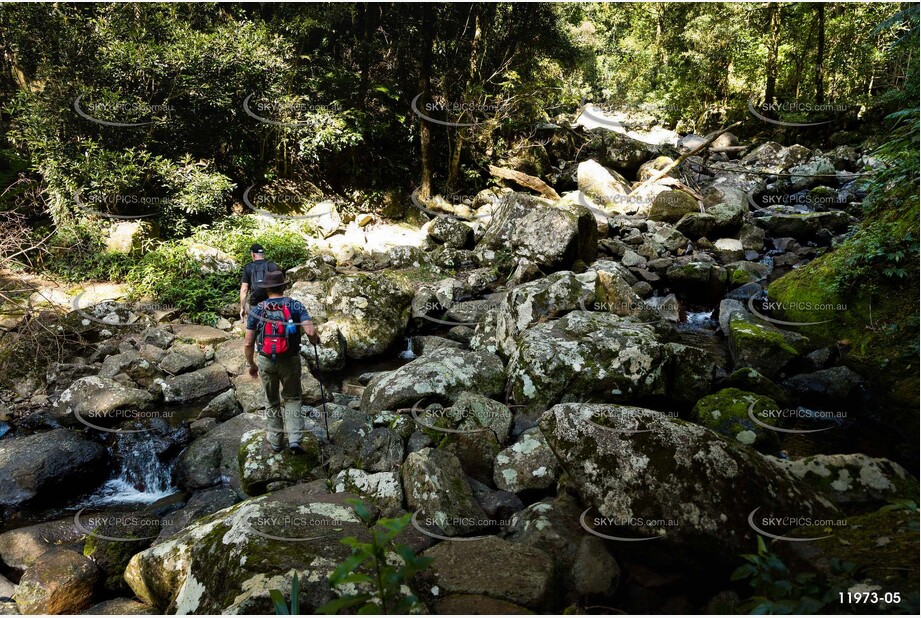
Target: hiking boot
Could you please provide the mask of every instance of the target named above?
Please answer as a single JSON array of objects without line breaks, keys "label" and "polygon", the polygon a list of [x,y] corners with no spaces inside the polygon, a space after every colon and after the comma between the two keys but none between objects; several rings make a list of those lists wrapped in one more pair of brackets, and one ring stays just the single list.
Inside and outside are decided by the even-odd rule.
[{"label": "hiking boot", "polygon": [[292,455],[298,456],[306,454],[306,451],[302,448],[300,444],[295,444],[288,447]]},{"label": "hiking boot", "polygon": [[279,446],[270,445],[271,448],[274,453],[280,453],[284,451],[283,447]]}]

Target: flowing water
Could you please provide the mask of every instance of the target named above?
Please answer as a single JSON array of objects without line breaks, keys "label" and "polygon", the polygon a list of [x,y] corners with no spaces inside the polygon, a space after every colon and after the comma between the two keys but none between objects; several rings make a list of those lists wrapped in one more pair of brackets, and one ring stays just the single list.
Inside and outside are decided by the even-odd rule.
[{"label": "flowing water", "polygon": [[120,467],[118,475],[105,482],[95,493],[84,500],[80,506],[93,506],[139,504],[149,504],[166,497],[178,491],[171,483],[171,465],[163,463],[157,451],[156,442],[143,433],[138,434],[116,434],[115,441],[110,454]]}]

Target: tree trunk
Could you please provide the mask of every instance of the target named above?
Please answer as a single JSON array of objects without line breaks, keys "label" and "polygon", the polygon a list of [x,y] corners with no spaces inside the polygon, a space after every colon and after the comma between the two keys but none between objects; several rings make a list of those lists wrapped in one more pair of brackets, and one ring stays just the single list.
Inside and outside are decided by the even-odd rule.
[{"label": "tree trunk", "polygon": [[[474,31],[469,60],[469,66],[466,81],[462,90],[463,94],[462,101],[467,104],[470,100],[469,93],[469,88],[478,73],[479,53],[482,35],[481,12],[479,3],[474,3],[471,10],[474,23]],[[456,188],[460,175],[460,163],[464,142],[463,132],[466,128],[457,126],[454,130],[454,140],[450,156],[447,181],[447,187],[450,192]]]},{"label": "tree trunk", "polygon": [[770,22],[768,40],[768,50],[766,68],[765,105],[770,105],[774,104],[777,73],[777,63],[781,24],[780,5],[771,1],[768,8]]},{"label": "tree trunk", "polygon": [[[435,35],[434,28],[434,17],[432,5],[428,3],[422,3],[420,8],[422,12],[421,32],[422,48],[419,79],[419,88],[421,92],[420,103],[420,108],[424,109],[424,105],[430,100],[430,86]],[[427,120],[420,118],[420,149],[422,168],[422,178],[419,193],[420,197],[426,199],[431,196],[433,175],[431,145],[431,128]]]},{"label": "tree trunk", "polygon": [[824,104],[824,82],[825,28],[825,7],[824,3],[818,3],[816,7],[817,9],[817,20],[818,36],[815,79],[816,103],[820,105]]}]

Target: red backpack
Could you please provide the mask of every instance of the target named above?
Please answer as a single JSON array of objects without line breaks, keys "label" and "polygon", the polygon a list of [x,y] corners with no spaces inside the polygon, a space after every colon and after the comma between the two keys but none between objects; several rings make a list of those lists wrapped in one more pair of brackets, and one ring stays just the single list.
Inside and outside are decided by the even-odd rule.
[{"label": "red backpack", "polygon": [[273,360],[279,357],[286,357],[293,349],[289,342],[286,328],[289,320],[291,320],[291,313],[286,303],[278,303],[264,302],[261,319],[262,326],[257,335],[257,349],[260,354]]}]

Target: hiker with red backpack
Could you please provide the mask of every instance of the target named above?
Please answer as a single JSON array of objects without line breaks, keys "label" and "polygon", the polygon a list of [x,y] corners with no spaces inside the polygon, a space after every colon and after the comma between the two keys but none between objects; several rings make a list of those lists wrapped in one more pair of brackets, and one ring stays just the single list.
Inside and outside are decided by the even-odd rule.
[{"label": "hiker with red backpack", "polygon": [[[319,340],[316,329],[311,321],[311,317],[302,303],[283,295],[287,282],[282,271],[269,271],[265,276],[263,287],[267,294],[267,299],[259,303],[250,310],[245,332],[244,349],[250,377],[261,377],[267,400],[265,417],[268,443],[276,453],[285,449],[283,436],[287,436],[287,446],[293,454],[304,454],[301,444],[304,433],[304,421],[301,412],[301,369],[300,342],[302,333],[315,345]],[[280,398],[285,400],[282,408]]]},{"label": "hiker with red backpack", "polygon": [[253,243],[250,248],[252,261],[243,268],[239,295],[240,309],[240,319],[244,320],[247,310],[247,301],[250,306],[255,306],[268,298],[264,288],[264,280],[267,273],[273,271],[280,271],[278,265],[271,261],[265,259],[265,249],[260,243]]}]

